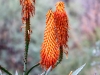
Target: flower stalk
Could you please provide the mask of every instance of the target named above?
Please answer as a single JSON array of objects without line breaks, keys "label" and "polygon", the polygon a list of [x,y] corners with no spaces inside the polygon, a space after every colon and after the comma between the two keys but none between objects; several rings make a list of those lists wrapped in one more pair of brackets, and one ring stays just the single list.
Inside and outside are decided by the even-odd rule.
[{"label": "flower stalk", "polygon": [[27,62],[28,52],[30,39],[30,33],[29,35],[30,29],[30,18],[29,16],[26,20],[26,24],[25,37],[25,54],[24,65],[25,63],[24,68],[24,72],[28,71],[27,70]]},{"label": "flower stalk", "polygon": [[27,71],[27,61],[28,57],[27,59],[28,55],[28,52],[30,40],[30,35],[32,31],[31,32],[30,25],[30,17],[34,15],[35,13],[35,8],[33,4],[34,3],[35,5],[35,0],[20,0],[20,4],[22,5],[22,22],[25,23],[25,47],[24,60],[24,68],[23,75],[25,75]]},{"label": "flower stalk", "polygon": [[25,75],[28,75],[32,70],[34,68],[40,65],[40,63],[38,63],[32,67],[27,71]]},{"label": "flower stalk", "polygon": [[60,64],[61,60],[62,62],[63,56],[63,48],[64,47],[60,46],[60,52],[59,59],[55,66],[58,66],[56,65]]},{"label": "flower stalk", "polygon": [[0,65],[0,69],[5,72],[9,75],[12,75],[10,72]]}]

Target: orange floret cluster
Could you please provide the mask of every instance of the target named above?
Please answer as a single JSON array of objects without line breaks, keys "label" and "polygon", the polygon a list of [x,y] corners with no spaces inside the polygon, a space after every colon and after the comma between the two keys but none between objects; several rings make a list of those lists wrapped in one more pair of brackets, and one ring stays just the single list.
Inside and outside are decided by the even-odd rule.
[{"label": "orange floret cluster", "polygon": [[68,47],[68,45],[67,44],[69,35],[68,34],[69,25],[68,24],[68,18],[65,10],[64,9],[65,7],[63,2],[57,2],[56,7],[56,11],[54,13],[54,18],[56,27],[56,31],[57,41],[60,47],[61,46]]},{"label": "orange floret cluster", "polygon": [[[32,17],[35,13],[35,6],[34,8],[35,0],[20,0],[20,4],[22,5],[22,19],[23,23],[27,21],[25,20],[30,17],[31,15]],[[33,3],[34,3],[34,4],[33,4]]]},{"label": "orange floret cluster", "polygon": [[43,68],[48,69],[51,65],[53,68],[56,63],[59,57],[59,52],[60,52],[56,41],[56,37],[54,29],[55,26],[54,21],[54,16],[52,11],[50,10],[49,10],[46,16],[46,26],[44,34],[44,41],[42,45],[42,49],[40,53],[41,57],[41,61],[40,64],[41,64]]},{"label": "orange floret cluster", "polygon": [[[68,45],[67,44],[69,35],[68,34],[69,25],[68,22],[68,18],[65,10],[64,3],[60,1],[60,3],[59,1],[56,5],[56,11],[53,13],[50,9],[48,12],[46,16],[46,26],[44,34],[44,40],[42,46],[41,52],[40,53],[41,59],[40,63],[43,68],[48,69],[51,65],[54,69],[55,65],[60,58],[60,60],[62,59],[62,55],[60,54],[63,54],[63,47],[68,48]],[[64,51],[67,56],[68,52],[66,51]]]}]

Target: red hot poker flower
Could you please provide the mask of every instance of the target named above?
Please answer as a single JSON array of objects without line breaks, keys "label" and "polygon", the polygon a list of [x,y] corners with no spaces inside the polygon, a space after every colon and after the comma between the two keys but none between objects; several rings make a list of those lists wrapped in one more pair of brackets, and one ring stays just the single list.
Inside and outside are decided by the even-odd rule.
[{"label": "red hot poker flower", "polygon": [[34,15],[35,13],[35,8],[33,4],[34,3],[35,5],[35,0],[20,0],[20,4],[22,5],[22,19],[23,23],[26,22],[26,19],[29,18],[29,17]]},{"label": "red hot poker flower", "polygon": [[50,10],[49,10],[46,16],[46,26],[44,34],[44,40],[42,45],[42,49],[40,53],[41,59],[40,63],[43,68],[46,69],[48,69],[51,65],[54,69],[55,66],[54,66],[56,63],[59,57],[60,50],[58,49],[58,45],[56,41],[56,37],[54,29],[55,25],[54,20],[54,15],[52,11]]},{"label": "red hot poker flower", "polygon": [[69,26],[68,21],[68,17],[65,10],[64,9],[65,7],[63,2],[61,1],[59,2],[57,2],[56,5],[56,11],[54,13],[54,18],[56,27],[56,31],[57,41],[60,47],[61,46],[68,47],[68,45],[66,44],[68,41],[68,36],[69,38],[68,32]]}]

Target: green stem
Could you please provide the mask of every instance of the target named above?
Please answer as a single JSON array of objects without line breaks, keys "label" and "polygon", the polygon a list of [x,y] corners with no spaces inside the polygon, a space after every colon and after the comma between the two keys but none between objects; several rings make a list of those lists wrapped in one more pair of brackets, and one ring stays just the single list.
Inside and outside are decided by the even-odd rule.
[{"label": "green stem", "polygon": [[28,16],[28,18],[26,20],[26,24],[25,37],[25,51],[24,64],[24,70],[23,75],[25,75],[25,74],[27,71],[27,62],[28,52],[30,39],[30,16]]},{"label": "green stem", "polygon": [[37,63],[37,64],[30,68],[25,75],[28,75],[32,70],[34,68],[40,65],[40,63]]},{"label": "green stem", "polygon": [[13,75],[9,72],[4,68],[0,65],[0,69],[5,72],[9,75]]},{"label": "green stem", "polygon": [[62,61],[63,57],[63,46],[60,46],[60,54],[58,62],[57,62],[56,66]]}]

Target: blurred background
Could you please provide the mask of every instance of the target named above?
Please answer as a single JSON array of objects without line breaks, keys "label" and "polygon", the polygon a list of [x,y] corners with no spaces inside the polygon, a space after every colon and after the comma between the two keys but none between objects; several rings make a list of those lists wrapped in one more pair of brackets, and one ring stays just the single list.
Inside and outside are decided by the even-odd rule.
[{"label": "blurred background", "polygon": [[[100,75],[100,33],[100,0],[61,0],[65,2],[65,4],[66,8],[65,8],[69,18],[69,23],[70,27],[69,34],[70,35],[69,42],[68,41],[69,48],[68,53],[69,51],[68,60],[64,54],[64,58],[62,62],[51,72],[50,71],[50,75],[68,75],[70,71],[74,71],[75,70],[79,67],[85,63],[86,63],[86,65],[79,75],[93,75],[95,74]],[[0,0],[0,64],[14,74],[16,70],[18,71],[19,75],[22,75],[23,67],[24,46],[24,28],[21,32],[19,28],[23,25],[21,19],[21,7],[19,1],[20,0]],[[31,27],[33,32],[31,36],[31,40],[30,44],[28,60],[28,68],[29,68],[38,62],[39,62],[40,58],[40,54],[41,44],[43,40],[43,37],[45,25],[45,15],[50,8],[52,8],[53,12],[55,9],[55,3],[60,0],[36,0],[36,6],[35,4],[36,9],[35,16],[31,18]],[[43,71],[40,66],[36,68],[29,74],[32,75],[37,75],[42,73]]]}]

